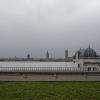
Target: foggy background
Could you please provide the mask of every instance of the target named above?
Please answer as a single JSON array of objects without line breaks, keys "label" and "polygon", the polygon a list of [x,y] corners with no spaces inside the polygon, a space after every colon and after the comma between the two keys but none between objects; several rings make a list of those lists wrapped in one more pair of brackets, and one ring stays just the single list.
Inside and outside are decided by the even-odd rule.
[{"label": "foggy background", "polygon": [[87,48],[89,44],[96,50],[100,50],[100,0],[0,0],[0,58],[3,57],[15,57],[13,56],[20,57],[26,57],[27,54],[30,53],[31,57],[45,57],[46,51],[48,50],[50,54],[51,57],[64,57],[64,53],[65,49],[69,49],[69,56],[72,56],[76,51],[77,50],[81,48]]}]

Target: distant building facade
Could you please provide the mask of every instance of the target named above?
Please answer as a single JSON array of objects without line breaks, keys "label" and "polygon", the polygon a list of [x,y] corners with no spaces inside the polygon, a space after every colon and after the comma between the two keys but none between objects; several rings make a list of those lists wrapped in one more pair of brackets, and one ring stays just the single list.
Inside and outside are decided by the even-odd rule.
[{"label": "distant building facade", "polygon": [[99,57],[94,49],[92,49],[89,45],[89,47],[85,49],[81,49],[77,51],[73,57],[74,63],[77,63],[79,68],[83,69],[81,70],[94,71],[98,71],[96,70],[100,69],[100,62]]}]

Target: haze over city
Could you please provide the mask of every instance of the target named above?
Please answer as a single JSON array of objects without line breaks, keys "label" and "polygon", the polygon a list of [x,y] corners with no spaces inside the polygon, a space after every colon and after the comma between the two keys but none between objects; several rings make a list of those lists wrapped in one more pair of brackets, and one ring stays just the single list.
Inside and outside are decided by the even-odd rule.
[{"label": "haze over city", "polygon": [[64,57],[64,53],[65,49],[69,49],[69,55],[71,56],[75,53],[77,49],[84,48],[88,47],[89,44],[94,48],[97,50],[100,50],[100,38],[100,0],[0,0],[0,57],[15,57],[13,56],[21,57],[25,57],[29,52],[31,55],[31,57],[45,57],[46,51],[48,50],[52,57]]}]

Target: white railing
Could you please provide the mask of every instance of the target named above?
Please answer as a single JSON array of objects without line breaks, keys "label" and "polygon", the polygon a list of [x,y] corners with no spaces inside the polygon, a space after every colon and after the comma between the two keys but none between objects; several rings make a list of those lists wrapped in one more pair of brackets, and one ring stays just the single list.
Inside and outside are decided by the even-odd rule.
[{"label": "white railing", "polygon": [[0,67],[0,72],[72,72],[83,71],[81,69],[70,67]]},{"label": "white railing", "polygon": [[[67,67],[0,67],[0,72],[92,72],[90,71],[84,70],[79,68]],[[100,69],[99,69],[95,71],[91,71],[94,72],[100,72]]]}]

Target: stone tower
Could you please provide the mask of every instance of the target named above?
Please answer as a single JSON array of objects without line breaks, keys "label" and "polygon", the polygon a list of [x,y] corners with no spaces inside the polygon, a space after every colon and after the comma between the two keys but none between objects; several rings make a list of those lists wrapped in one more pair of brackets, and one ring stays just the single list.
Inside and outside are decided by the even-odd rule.
[{"label": "stone tower", "polygon": [[68,60],[68,50],[65,50],[65,60]]},{"label": "stone tower", "polygon": [[27,59],[30,59],[30,54],[27,54]]}]

